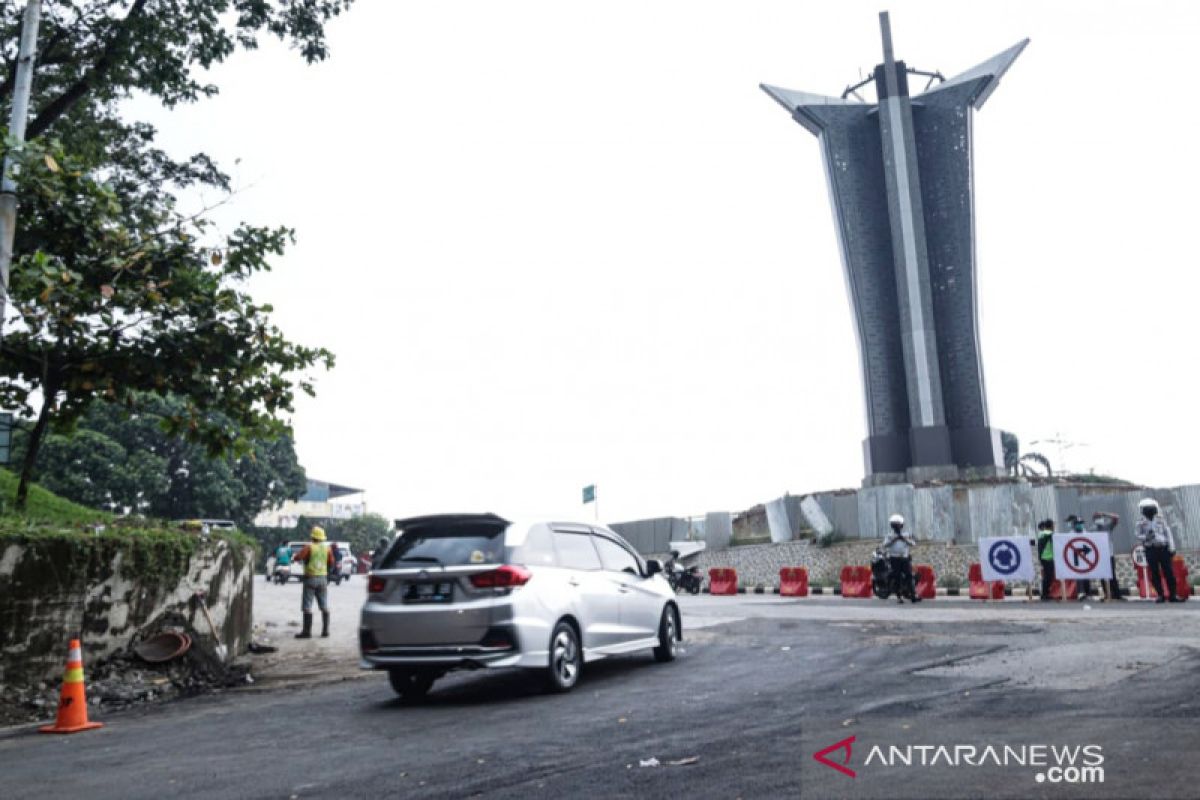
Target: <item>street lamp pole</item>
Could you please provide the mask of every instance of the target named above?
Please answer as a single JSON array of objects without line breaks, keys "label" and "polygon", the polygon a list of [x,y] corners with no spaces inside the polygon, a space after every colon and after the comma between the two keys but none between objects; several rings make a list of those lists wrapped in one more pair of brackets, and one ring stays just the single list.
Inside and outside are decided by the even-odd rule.
[{"label": "street lamp pole", "polygon": [[[24,142],[27,123],[42,0],[28,0],[24,11],[8,131],[11,142],[18,146]],[[6,310],[16,222],[17,202],[14,175],[15,166],[6,155],[3,166],[3,175],[0,181],[0,338],[2,333]]]}]

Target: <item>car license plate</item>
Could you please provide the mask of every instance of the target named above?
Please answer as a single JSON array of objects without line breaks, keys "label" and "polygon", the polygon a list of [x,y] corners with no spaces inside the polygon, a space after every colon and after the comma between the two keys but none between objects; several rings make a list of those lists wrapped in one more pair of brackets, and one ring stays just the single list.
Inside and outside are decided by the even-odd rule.
[{"label": "car license plate", "polygon": [[452,583],[447,582],[427,583],[409,584],[404,597],[405,602],[426,603],[448,602],[452,601]]}]

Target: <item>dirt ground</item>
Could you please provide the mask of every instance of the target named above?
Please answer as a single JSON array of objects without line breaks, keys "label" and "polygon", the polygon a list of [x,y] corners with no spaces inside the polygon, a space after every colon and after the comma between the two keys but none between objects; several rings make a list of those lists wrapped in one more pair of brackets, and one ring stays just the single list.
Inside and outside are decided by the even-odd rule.
[{"label": "dirt ground", "polygon": [[251,674],[257,687],[271,688],[290,683],[310,683],[316,680],[338,681],[365,676],[371,673],[359,669],[357,635],[360,610],[365,597],[366,581],[363,575],[355,575],[350,580],[328,587],[331,615],[330,636],[327,640],[319,637],[321,617],[314,604],[314,639],[296,640],[301,624],[301,583],[293,581],[281,586],[266,582],[260,575],[255,578],[253,611],[255,642],[278,648],[277,652],[250,655]]}]

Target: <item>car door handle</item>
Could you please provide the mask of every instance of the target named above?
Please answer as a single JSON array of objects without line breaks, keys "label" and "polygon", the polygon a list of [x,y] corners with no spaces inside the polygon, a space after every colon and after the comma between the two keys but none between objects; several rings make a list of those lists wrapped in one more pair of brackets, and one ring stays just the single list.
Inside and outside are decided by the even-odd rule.
[{"label": "car door handle", "polygon": [[624,586],[619,586],[618,589],[620,593],[629,593],[630,589]]},{"label": "car door handle", "polygon": [[569,578],[568,582],[570,586],[576,587],[580,585],[578,580],[577,579],[572,577],[573,578]]}]

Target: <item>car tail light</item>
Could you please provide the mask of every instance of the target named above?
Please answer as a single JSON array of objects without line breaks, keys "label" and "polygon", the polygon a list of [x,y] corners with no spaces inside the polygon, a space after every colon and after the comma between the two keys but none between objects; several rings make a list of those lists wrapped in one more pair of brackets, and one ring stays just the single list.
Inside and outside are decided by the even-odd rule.
[{"label": "car tail light", "polygon": [[470,576],[470,582],[476,588],[510,588],[522,586],[530,580],[532,574],[527,568],[517,565],[504,565],[494,570]]},{"label": "car tail light", "polygon": [[386,585],[386,579],[381,576],[370,576],[368,583],[368,593],[375,594],[383,592]]}]

